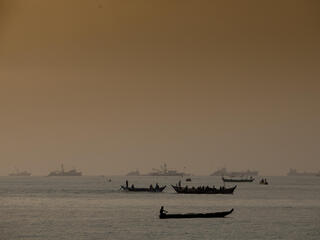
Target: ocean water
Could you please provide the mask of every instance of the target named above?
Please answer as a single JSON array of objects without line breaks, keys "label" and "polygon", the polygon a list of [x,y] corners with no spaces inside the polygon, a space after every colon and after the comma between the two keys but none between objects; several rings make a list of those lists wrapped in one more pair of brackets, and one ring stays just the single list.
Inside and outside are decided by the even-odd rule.
[{"label": "ocean water", "polygon": [[[237,188],[233,195],[182,195],[174,193],[170,185],[178,183],[179,177],[110,177],[113,182],[106,182],[104,177],[85,177],[0,177],[0,239],[2,240],[73,239],[79,240],[84,239],[131,239],[135,240],[148,239],[277,239],[320,239],[320,177],[267,177],[271,185],[260,185],[256,182],[250,183],[237,183]],[[202,212],[210,212],[226,210],[234,208],[234,212],[226,218],[220,219],[158,219],[159,210],[162,205],[171,213]],[[137,187],[158,183],[167,186],[164,193],[129,193],[120,191],[120,185],[124,184],[126,179]],[[198,177],[194,176],[188,186],[209,185],[221,186],[223,181],[218,177]],[[234,186],[231,182],[228,186]]]}]

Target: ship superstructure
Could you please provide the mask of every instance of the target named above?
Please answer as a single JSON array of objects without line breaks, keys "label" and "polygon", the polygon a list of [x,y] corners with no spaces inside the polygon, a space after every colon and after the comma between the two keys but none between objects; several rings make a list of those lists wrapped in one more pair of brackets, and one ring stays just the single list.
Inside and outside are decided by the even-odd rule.
[{"label": "ship superstructure", "polygon": [[31,176],[31,173],[27,171],[19,171],[19,169],[15,169],[15,172],[9,174],[9,176]]},{"label": "ship superstructure", "polygon": [[161,168],[159,169],[153,169],[153,172],[151,172],[145,175],[150,176],[186,176],[190,175],[190,174],[182,172],[178,172],[177,170],[169,170],[167,167],[166,163],[165,163],[159,167]]},{"label": "ship superstructure", "polygon": [[299,172],[295,169],[290,169],[288,173],[287,172],[287,176],[320,176],[320,170],[318,173],[314,172]]},{"label": "ship superstructure", "polygon": [[139,170],[135,170],[137,171],[132,171],[126,174],[126,176],[140,176],[140,174]]},{"label": "ship superstructure", "polygon": [[63,164],[61,164],[61,170],[58,170],[50,172],[48,176],[82,176],[82,172],[77,171],[76,169],[72,169],[68,171],[65,171],[64,168]]}]

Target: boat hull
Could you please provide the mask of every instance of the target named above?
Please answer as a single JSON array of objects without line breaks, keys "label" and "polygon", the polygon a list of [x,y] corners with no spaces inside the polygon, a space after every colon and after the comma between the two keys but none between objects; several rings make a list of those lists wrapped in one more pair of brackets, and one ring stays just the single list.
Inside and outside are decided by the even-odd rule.
[{"label": "boat hull", "polygon": [[159,215],[159,218],[162,219],[179,218],[222,218],[232,213],[233,211],[233,209],[229,210],[231,211],[218,212],[212,213],[196,213],[178,214],[168,214],[164,213]]},{"label": "boat hull", "polygon": [[237,186],[235,186],[231,188],[222,188],[218,189],[214,188],[204,189],[200,189],[194,188],[196,189],[190,188],[186,189],[185,187],[182,187],[171,185],[176,192],[180,194],[233,194],[233,193]]},{"label": "boat hull", "polygon": [[166,187],[167,186],[160,187],[156,189],[157,188],[136,188],[135,186],[135,188],[123,186],[121,186],[121,190],[122,189],[126,191],[133,192],[150,192],[155,193],[162,192]]},{"label": "boat hull", "polygon": [[255,179],[254,178],[250,179],[227,179],[223,177],[222,176],[222,180],[225,182],[253,182]]}]

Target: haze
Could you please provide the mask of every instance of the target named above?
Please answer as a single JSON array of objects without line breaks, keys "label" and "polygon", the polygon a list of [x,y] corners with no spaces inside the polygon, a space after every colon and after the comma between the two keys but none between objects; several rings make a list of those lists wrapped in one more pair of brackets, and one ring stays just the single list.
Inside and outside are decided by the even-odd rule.
[{"label": "haze", "polygon": [[171,168],[198,174],[209,174],[218,168],[225,167],[231,170],[259,170],[261,174],[274,175],[286,174],[289,168],[296,168],[302,171],[320,171],[319,83],[320,71],[320,1],[157,1],[27,0],[0,0],[0,175],[6,175],[16,167],[22,170],[29,170],[35,175],[44,175],[64,164],[66,168],[75,167],[87,175],[96,174],[122,174],[135,169],[147,172],[165,162]]}]

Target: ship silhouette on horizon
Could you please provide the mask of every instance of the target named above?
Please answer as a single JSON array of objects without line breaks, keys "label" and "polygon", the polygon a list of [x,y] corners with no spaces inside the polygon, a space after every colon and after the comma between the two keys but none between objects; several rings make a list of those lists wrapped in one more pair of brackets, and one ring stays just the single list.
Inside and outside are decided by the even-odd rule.
[{"label": "ship silhouette on horizon", "polygon": [[15,172],[9,174],[9,176],[31,176],[31,173],[27,171],[20,171],[20,170],[16,168],[15,171]]},{"label": "ship silhouette on horizon", "polygon": [[290,169],[288,173],[287,172],[287,176],[320,176],[320,170],[318,173],[314,172],[299,172],[295,169]]},{"label": "ship silhouette on horizon", "polygon": [[82,176],[82,172],[77,171],[76,169],[72,169],[68,171],[65,171],[64,168],[63,164],[61,164],[61,170],[59,170],[53,171],[48,174],[48,176]]},{"label": "ship silhouette on horizon", "polygon": [[133,171],[130,172],[125,175],[127,176],[182,176],[180,177],[186,176],[190,176],[190,173],[180,172],[176,170],[168,169],[166,163],[162,164],[164,165],[160,165],[160,169],[156,169],[154,168],[152,169],[153,171],[146,174],[140,174],[139,170]]}]

